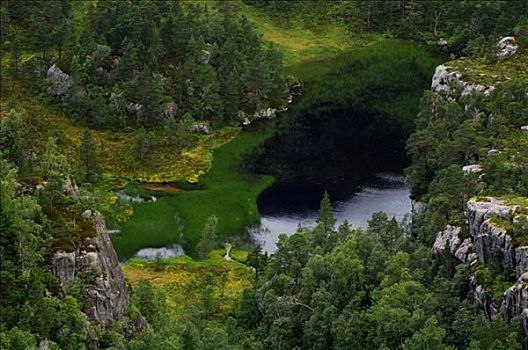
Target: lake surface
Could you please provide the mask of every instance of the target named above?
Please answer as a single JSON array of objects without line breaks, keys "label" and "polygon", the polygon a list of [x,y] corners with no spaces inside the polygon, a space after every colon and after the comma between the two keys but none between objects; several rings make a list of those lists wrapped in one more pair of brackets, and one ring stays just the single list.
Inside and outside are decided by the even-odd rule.
[{"label": "lake surface", "polygon": [[[272,254],[275,250],[279,234],[284,233],[291,235],[297,230],[299,223],[303,226],[314,226],[322,196],[324,191],[317,187],[307,185],[291,184],[277,184],[265,192],[259,197],[258,206],[261,217],[261,227],[251,229],[250,233],[255,240],[260,243],[264,251]],[[369,219],[373,213],[381,211],[385,212],[389,218],[395,217],[400,222],[406,214],[410,214],[411,208],[410,192],[404,181],[403,176],[390,174],[376,174],[370,183],[360,187],[353,193],[341,197],[345,198],[332,203],[338,225],[347,220],[352,228],[366,227]]]}]

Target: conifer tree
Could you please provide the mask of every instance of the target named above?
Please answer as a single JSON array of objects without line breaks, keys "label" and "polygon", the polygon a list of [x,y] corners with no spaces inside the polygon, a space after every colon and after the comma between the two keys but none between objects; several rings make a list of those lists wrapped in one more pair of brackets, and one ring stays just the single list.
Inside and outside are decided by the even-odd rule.
[{"label": "conifer tree", "polygon": [[92,183],[97,181],[101,173],[101,170],[97,154],[91,133],[87,128],[81,136],[81,143],[79,151],[79,163],[78,167],[79,179],[84,182],[88,182]]},{"label": "conifer tree", "polygon": [[217,216],[211,215],[207,220],[207,222],[203,229],[201,239],[197,246],[198,256],[203,259],[206,258],[208,253],[216,247],[217,241],[216,227],[218,222]]},{"label": "conifer tree", "polygon": [[328,192],[325,192],[321,201],[318,216],[316,221],[318,225],[322,226],[325,232],[329,232],[333,230],[336,220],[332,210],[331,204]]}]

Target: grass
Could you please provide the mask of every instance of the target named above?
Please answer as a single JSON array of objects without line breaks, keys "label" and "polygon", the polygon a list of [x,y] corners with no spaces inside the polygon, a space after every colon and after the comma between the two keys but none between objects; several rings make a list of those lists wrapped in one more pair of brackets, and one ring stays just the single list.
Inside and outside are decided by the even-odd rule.
[{"label": "grass", "polygon": [[215,214],[218,218],[217,232],[223,238],[240,234],[250,224],[258,223],[259,217],[256,201],[259,194],[273,183],[273,177],[249,174],[240,168],[244,155],[256,147],[273,134],[275,122],[270,121],[238,134],[230,142],[215,150],[212,169],[199,180],[205,189],[168,193],[155,202],[134,204],[134,215],[122,225],[122,233],[112,237],[115,249],[120,257],[129,258],[140,248],[149,246],[157,247],[180,241],[180,233],[175,218],[178,217],[183,226],[184,247],[189,254],[193,254],[195,246],[200,238],[201,231],[208,217]]},{"label": "grass", "polygon": [[[209,254],[209,258],[204,260],[194,260],[187,256],[166,259],[159,262],[139,259],[132,259],[123,264],[122,269],[127,280],[134,287],[142,280],[149,281],[155,289],[163,291],[173,312],[177,312],[190,306],[199,304],[201,292],[205,285],[213,286],[213,297],[218,308],[216,312],[217,316],[225,315],[232,309],[235,301],[244,289],[251,286],[253,276],[247,265],[236,261],[227,261],[222,258],[223,250],[215,250]],[[235,249],[234,254],[239,254]]]},{"label": "grass", "polygon": [[[369,34],[351,36],[344,24],[327,20],[314,26],[309,25],[299,16],[286,23],[280,14],[275,13],[246,4],[241,0],[230,0],[231,12],[240,17],[245,16],[254,26],[257,33],[261,35],[263,39],[276,45],[283,55],[285,64],[289,65],[323,57],[331,57],[348,48],[356,46],[362,46],[380,36]],[[216,6],[221,2],[206,0],[183,0],[182,4],[207,5],[210,9]],[[314,9],[310,17],[316,18],[323,15]]]}]

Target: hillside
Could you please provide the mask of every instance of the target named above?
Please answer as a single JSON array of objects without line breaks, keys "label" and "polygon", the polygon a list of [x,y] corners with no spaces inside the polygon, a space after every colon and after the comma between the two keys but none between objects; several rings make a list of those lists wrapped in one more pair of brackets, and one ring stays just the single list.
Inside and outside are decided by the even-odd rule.
[{"label": "hillside", "polygon": [[[5,349],[435,349],[525,349],[528,345],[528,79],[528,10],[523,1],[504,2],[265,0],[198,1],[64,0],[34,1],[1,0],[0,191],[0,348]],[[396,185],[404,197],[397,205],[413,208],[400,222],[373,207]],[[364,225],[350,223],[346,205],[365,200],[352,211],[374,213]],[[274,232],[263,222],[299,219],[295,232]],[[257,235],[273,236],[275,249],[263,252]],[[264,211],[261,194],[275,195],[271,211]],[[318,211],[305,204],[318,201]],[[290,191],[272,193],[283,185]]]}]

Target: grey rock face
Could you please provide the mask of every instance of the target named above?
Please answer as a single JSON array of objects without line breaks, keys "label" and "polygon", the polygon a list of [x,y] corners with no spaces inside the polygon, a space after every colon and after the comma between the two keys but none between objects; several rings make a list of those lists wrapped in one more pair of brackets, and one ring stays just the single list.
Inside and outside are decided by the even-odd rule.
[{"label": "grey rock face", "polygon": [[442,231],[437,234],[435,242],[433,246],[433,256],[437,257],[441,256],[444,251],[446,247],[453,253],[458,249],[462,242],[459,237],[460,231],[461,233],[461,228],[455,226],[447,225],[446,230]]},{"label": "grey rock face", "polygon": [[[94,281],[86,285],[84,311],[90,321],[108,326],[122,318],[129,305],[129,296],[123,274],[120,268],[118,258],[111,242],[102,215],[96,211],[92,216],[95,222],[96,236],[91,239],[87,251],[78,249],[74,252],[60,252],[55,254],[52,263],[52,272],[59,278],[62,288],[66,291],[71,285],[77,272],[96,272],[97,276]],[[88,210],[82,214],[88,214]]]},{"label": "grey rock face", "polygon": [[433,247],[433,257],[437,258],[442,255],[446,248],[451,252],[459,262],[466,263],[470,263],[476,259],[476,256],[473,252],[473,246],[472,241],[469,237],[461,241],[460,234],[462,228],[450,225],[447,225],[446,229],[437,234]]},{"label": "grey rock face", "polygon": [[521,314],[521,320],[524,333],[524,342],[525,344],[528,340],[528,308],[525,308]]},{"label": "grey rock face", "polygon": [[494,90],[494,86],[488,86],[477,84],[470,84],[461,80],[460,73],[456,71],[452,68],[444,65],[440,65],[436,67],[435,73],[432,79],[431,90],[436,93],[443,93],[449,95],[453,95],[453,85],[459,85],[462,89],[461,95],[464,96],[474,93],[482,93],[486,95],[490,94]]},{"label": "grey rock face", "polygon": [[523,275],[524,273],[528,271],[528,246],[523,246],[515,248],[515,252],[516,272],[517,276]]},{"label": "grey rock face", "polygon": [[63,289],[66,291],[73,281],[75,276],[76,260],[76,253],[74,252],[69,253],[63,252],[59,252],[54,255],[52,259],[52,273],[59,278],[60,284]]},{"label": "grey rock face", "polygon": [[478,285],[474,292],[474,299],[479,306],[483,310],[485,314],[487,319],[492,320],[495,318],[498,312],[498,309],[495,303],[489,302],[486,291],[482,285]]},{"label": "grey rock face", "polygon": [[498,42],[497,46],[499,50],[497,54],[498,59],[499,58],[506,58],[510,57],[516,53],[518,49],[518,46],[514,37],[509,36],[503,38]]},{"label": "grey rock face", "polygon": [[420,214],[426,209],[426,205],[424,202],[412,200],[411,205],[411,211],[413,216],[416,215]]},{"label": "grey rock face", "polygon": [[133,103],[131,102],[127,104],[126,109],[127,112],[132,114],[136,114],[140,112],[142,110],[143,106],[144,105],[137,103]]},{"label": "grey rock face", "polygon": [[432,91],[438,93],[442,92],[449,93],[450,91],[450,84],[455,83],[460,81],[458,72],[453,71],[449,71],[445,65],[440,65],[436,67],[434,75],[432,79],[432,83],[431,88]]},{"label": "grey rock face", "polygon": [[528,247],[524,246],[518,247],[514,247],[511,237],[501,228],[494,225],[491,221],[492,216],[496,215],[503,218],[507,218],[517,211],[518,206],[514,205],[506,205],[504,200],[489,197],[484,201],[469,200],[467,204],[467,214],[470,232],[472,236],[475,249],[479,263],[483,264],[490,261],[494,249],[499,249],[502,253],[506,262],[515,268],[518,277],[528,270]]},{"label": "grey rock face", "polygon": [[504,293],[504,298],[501,306],[501,310],[505,317],[508,322],[514,317],[521,315],[528,306],[528,271],[521,276],[515,284]]},{"label": "grey rock face", "polygon": [[80,190],[76,183],[74,179],[70,177],[68,177],[65,182],[64,185],[64,192],[70,196],[74,197],[78,197],[80,194]]},{"label": "grey rock face", "polygon": [[473,253],[473,246],[472,242],[470,238],[466,238],[454,253],[455,257],[460,261],[464,263],[467,262],[471,263],[472,261],[476,260],[476,254]]},{"label": "grey rock face", "polygon": [[47,72],[47,84],[48,82],[47,92],[52,95],[60,97],[65,95],[68,91],[72,84],[71,77],[58,68],[55,64],[49,68]]}]

